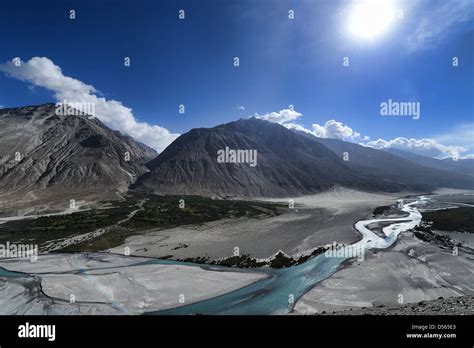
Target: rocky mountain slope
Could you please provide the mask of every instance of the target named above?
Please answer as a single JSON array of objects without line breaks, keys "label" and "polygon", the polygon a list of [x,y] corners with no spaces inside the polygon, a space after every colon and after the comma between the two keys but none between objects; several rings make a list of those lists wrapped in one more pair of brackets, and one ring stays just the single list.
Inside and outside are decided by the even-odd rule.
[{"label": "rocky mountain slope", "polygon": [[68,201],[86,196],[103,197],[112,195],[118,191],[124,191],[140,175],[146,172],[145,162],[156,156],[155,151],[129,137],[108,128],[96,118],[89,119],[87,115],[75,116],[64,116],[56,115],[56,108],[54,104],[37,105],[10,109],[0,109],[0,207],[27,204],[41,204],[46,201],[57,200]]},{"label": "rocky mountain slope", "polygon": [[[164,194],[193,194],[215,197],[275,197],[294,196],[321,192],[336,186],[341,186],[368,191],[385,191],[392,192],[408,190],[428,191],[436,187],[474,188],[474,177],[424,165],[388,152],[334,139],[321,139],[308,134],[289,130],[280,125],[253,118],[240,120],[212,128],[194,129],[181,136],[158,156],[155,151],[125,135],[108,128],[97,119],[86,116],[57,116],[55,104],[42,105],[0,110],[0,208],[16,206],[35,206],[52,201],[58,202],[64,207],[70,199],[81,200],[109,199],[128,189]],[[247,158],[241,163],[232,163],[228,156],[219,161],[219,152],[226,150],[244,150],[255,154],[254,163]],[[349,154],[348,162],[342,159],[344,152]]]},{"label": "rocky mountain slope", "polygon": [[[286,196],[307,194],[324,191],[334,186],[343,186],[366,190],[397,191],[408,187],[389,180],[375,180],[369,173],[362,175],[353,170],[335,153],[319,143],[276,124],[252,118],[240,120],[208,129],[204,128],[194,129],[179,137],[155,159],[147,164],[151,171],[139,177],[133,189],[151,191],[163,194],[194,194],[223,197],[230,196]],[[247,163],[218,163],[218,151],[226,148],[233,149],[257,150],[257,162],[254,167]]]},{"label": "rocky mountain slope", "polygon": [[388,306],[380,305],[377,307],[364,308],[328,313],[321,313],[328,315],[334,314],[337,315],[416,315],[471,315],[474,311],[474,296],[466,295],[467,296],[451,297],[446,299],[442,297],[437,299],[408,304],[397,306]]},{"label": "rocky mountain slope", "polygon": [[307,133],[297,132],[297,133],[323,145],[341,157],[346,153],[348,157],[347,166],[353,170],[366,175],[372,174],[376,176],[381,180],[383,179],[393,181],[416,188],[422,191],[432,189],[436,187],[443,187],[465,189],[474,189],[474,177],[466,173],[469,171],[463,171],[454,169],[448,170],[453,162],[448,162],[426,157],[414,155],[412,159],[399,154],[367,147],[337,139],[319,138]]},{"label": "rocky mountain slope", "polygon": [[383,151],[389,152],[399,157],[405,158],[407,159],[428,167],[459,173],[465,175],[469,175],[474,176],[474,159],[459,159],[455,160],[451,158],[439,159],[423,156],[407,151],[402,150],[394,148],[388,148]]}]

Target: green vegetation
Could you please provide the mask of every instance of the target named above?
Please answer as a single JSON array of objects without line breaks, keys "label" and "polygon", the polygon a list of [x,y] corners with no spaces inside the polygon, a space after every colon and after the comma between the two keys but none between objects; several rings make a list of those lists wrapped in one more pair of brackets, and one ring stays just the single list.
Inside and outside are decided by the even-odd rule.
[{"label": "green vegetation", "polygon": [[292,258],[287,256],[280,252],[271,260],[270,265],[270,267],[275,268],[282,268],[289,267],[295,264],[297,262]]},{"label": "green vegetation", "polygon": [[197,224],[233,217],[244,217],[261,218],[273,216],[278,214],[278,205],[267,203],[258,203],[246,201],[234,201],[213,199],[197,196],[149,196],[143,207],[144,209],[136,214],[133,218],[126,222],[122,226],[134,229],[148,229],[158,227],[162,229],[170,228],[182,225]]},{"label": "green vegetation", "polygon": [[419,226],[414,231],[414,235],[421,240],[426,242],[428,243],[432,243],[441,245],[442,247],[446,247],[451,249],[456,245],[454,241],[448,236],[439,235],[434,233],[427,228]]},{"label": "green vegetation", "polygon": [[225,218],[238,217],[261,218],[278,215],[281,207],[276,204],[244,201],[237,201],[217,200],[196,196],[163,196],[136,194],[129,194],[123,201],[101,202],[106,204],[100,208],[63,215],[35,218],[8,222],[0,225],[0,243],[9,243],[27,242],[41,245],[45,242],[84,234],[104,228],[103,234],[93,239],[71,245],[59,250],[63,252],[98,251],[121,245],[128,236],[150,229],[166,229],[189,224],[199,224]]},{"label": "green vegetation", "polygon": [[221,260],[212,260],[207,257],[202,257],[190,258],[182,259],[181,261],[187,262],[207,264],[213,265],[217,265],[229,267],[247,268],[251,268],[262,267],[268,264],[265,262],[259,262],[255,259],[246,254],[242,255],[229,257]]},{"label": "green vegetation", "polygon": [[379,215],[381,215],[391,210],[391,207],[389,206],[379,206],[381,207],[376,207],[373,211],[373,216],[375,217]]},{"label": "green vegetation", "polygon": [[29,219],[25,220],[11,221],[0,225],[0,242],[4,243],[7,241],[13,242],[28,241],[35,244],[40,244],[47,241],[82,234],[93,231],[100,228],[115,224],[126,217],[126,215],[134,209],[134,206],[124,206],[122,207],[116,206],[105,209],[94,209],[70,214]]},{"label": "green vegetation", "polygon": [[247,254],[237,256],[233,256],[219,260],[212,260],[208,257],[201,257],[181,259],[180,261],[216,265],[229,267],[248,268],[254,268],[266,266],[273,268],[285,268],[301,264],[309,259],[322,253],[327,250],[325,247],[317,247],[311,254],[300,257],[296,259],[287,256],[280,252],[268,261],[263,261],[261,262]]},{"label": "green vegetation", "polygon": [[243,255],[239,256],[233,256],[226,259],[217,261],[215,262],[210,262],[213,264],[217,264],[223,266],[231,267],[233,266],[245,268],[253,268],[265,266],[267,264],[264,262],[259,262],[254,258],[252,258],[248,255]]},{"label": "green vegetation", "polygon": [[326,247],[319,247],[315,249],[314,249],[312,253],[309,255],[302,256],[294,263],[296,264],[300,264],[305,262],[309,259],[320,254],[324,253],[327,249]]},{"label": "green vegetation", "polygon": [[96,252],[101,251],[118,246],[124,243],[127,237],[137,232],[129,229],[120,228],[119,226],[114,226],[104,234],[97,237],[93,239],[78,243],[70,245],[65,247],[60,250],[61,252],[72,253],[87,251],[90,252]]},{"label": "green vegetation", "polygon": [[423,212],[422,214],[424,222],[432,222],[431,228],[446,231],[450,231],[467,232],[474,233],[474,207],[461,207],[449,209],[426,212]]}]

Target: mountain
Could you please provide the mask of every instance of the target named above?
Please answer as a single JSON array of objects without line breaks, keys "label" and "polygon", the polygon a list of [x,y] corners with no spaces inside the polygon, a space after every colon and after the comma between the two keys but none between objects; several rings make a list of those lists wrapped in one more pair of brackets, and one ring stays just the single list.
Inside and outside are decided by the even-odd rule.
[{"label": "mountain", "polygon": [[[2,205],[41,204],[46,201],[77,199],[84,197],[96,197],[113,196],[116,191],[124,191],[140,175],[147,171],[145,163],[156,156],[156,151],[134,140],[130,137],[108,128],[96,118],[90,119],[87,115],[71,116],[61,116],[56,114],[55,104],[44,105],[5,109],[0,109],[0,198]],[[127,151],[131,158],[127,161]]]},{"label": "mountain", "polygon": [[[132,189],[156,192],[162,194],[193,194],[224,197],[229,196],[287,196],[307,194],[323,191],[337,185],[366,190],[376,190],[393,191],[406,189],[406,186],[387,180],[374,180],[373,175],[362,175],[349,168],[346,163],[332,151],[315,141],[285,128],[280,125],[252,118],[239,120],[215,127],[194,129],[182,135],[171,144],[155,159],[147,164],[150,170],[138,178]],[[242,149],[257,150],[257,165],[253,167],[247,163],[218,163],[218,151],[227,148],[233,150]]]},{"label": "mountain", "polygon": [[[370,191],[430,190],[436,187],[474,188],[474,177],[435,167],[431,161],[405,158],[401,155],[338,140],[317,138],[309,134],[290,130],[280,125],[253,118],[239,120],[215,127],[194,129],[179,137],[159,155],[152,149],[119,132],[109,129],[96,118],[91,118],[87,115],[69,116],[57,115],[55,104],[40,105],[0,110],[0,208],[13,207],[37,207],[52,202],[63,207],[69,205],[69,199],[91,201],[115,198],[118,193],[131,189],[162,194],[193,194],[222,197],[294,196],[319,192],[338,186]],[[247,150],[249,155],[256,151],[255,163],[249,156],[246,163],[232,163],[231,157],[223,157],[224,163],[218,159],[224,149],[226,156],[234,150]],[[344,161],[342,157],[347,151],[350,160]]]},{"label": "mountain", "polygon": [[474,178],[469,175],[454,172],[446,169],[449,164],[434,167],[431,163],[439,160],[431,159],[434,161],[422,161],[415,157],[402,156],[398,153],[393,153],[344,141],[337,139],[323,138],[319,138],[307,133],[296,131],[299,134],[323,145],[338,155],[342,157],[344,153],[348,154],[347,166],[361,174],[371,174],[376,176],[380,179],[390,180],[421,189],[426,189],[438,187],[444,187],[464,189],[474,189]]},{"label": "mountain", "polygon": [[411,152],[398,149],[394,148],[388,148],[383,151],[389,152],[398,156],[411,160],[428,167],[454,172],[462,174],[474,176],[474,159],[459,159],[456,161],[451,158],[441,159],[437,159],[416,154]]}]

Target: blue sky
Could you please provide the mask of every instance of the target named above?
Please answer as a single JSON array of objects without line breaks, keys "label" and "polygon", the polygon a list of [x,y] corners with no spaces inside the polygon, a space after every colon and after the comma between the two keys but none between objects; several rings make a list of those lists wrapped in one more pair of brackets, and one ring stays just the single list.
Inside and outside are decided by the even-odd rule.
[{"label": "blue sky", "polygon": [[[5,2],[0,13],[0,31],[2,35],[0,60],[0,105],[7,107],[54,102],[64,95],[61,84],[69,77],[84,84],[84,93],[119,102],[131,111],[117,109],[117,113],[124,112],[125,116],[104,115],[105,122],[114,128],[125,131],[160,150],[176,136],[196,127],[208,127],[257,114],[264,119],[271,111],[279,114],[293,104],[295,112],[291,120],[274,118],[281,123],[298,126],[322,136],[335,137],[358,142],[372,141],[374,146],[396,146],[396,139],[407,138],[398,145],[431,156],[443,156],[457,151],[453,146],[462,146],[461,156],[473,153],[474,95],[474,10],[472,1],[390,1],[397,15],[391,26],[375,38],[361,38],[348,30],[355,1],[216,0],[186,1],[46,1]],[[420,102],[421,117],[380,116],[380,103],[389,99],[406,102]],[[8,62],[19,56],[24,64],[23,70],[15,70]],[[27,67],[33,57],[46,57],[49,61]],[[178,20],[179,9],[185,9],[186,19]],[[124,67],[123,58],[131,57],[131,67]],[[69,19],[69,9],[76,10],[76,20]],[[240,57],[240,67],[233,67],[233,57]],[[185,104],[186,114],[178,114],[179,104]],[[452,57],[459,57],[459,66],[453,68]],[[343,67],[343,57],[350,57],[349,67]],[[288,10],[294,10],[295,19],[288,19]],[[145,133],[138,129],[146,123],[150,126]],[[157,142],[152,139],[154,132],[164,140]],[[51,75],[61,82],[44,81]],[[46,72],[55,67],[62,70],[51,73]],[[134,118],[138,124],[130,124],[128,117]]]}]

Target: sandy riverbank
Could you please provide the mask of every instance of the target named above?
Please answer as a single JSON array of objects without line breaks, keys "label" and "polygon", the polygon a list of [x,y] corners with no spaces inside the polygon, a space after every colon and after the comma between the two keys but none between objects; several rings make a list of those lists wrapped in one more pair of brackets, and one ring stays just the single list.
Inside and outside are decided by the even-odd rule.
[{"label": "sandy riverbank", "polygon": [[350,244],[358,240],[360,236],[353,227],[354,222],[370,216],[374,208],[378,206],[393,204],[398,197],[394,195],[369,193],[340,188],[336,190],[315,195],[284,199],[265,199],[265,201],[282,202],[288,204],[289,199],[293,199],[295,207],[278,216],[261,219],[254,218],[228,219],[212,222],[197,226],[186,226],[165,230],[149,230],[137,235],[127,238],[124,244],[108,251],[116,253],[124,253],[125,248],[129,248],[131,255],[151,257],[161,257],[170,256],[174,259],[205,257],[212,259],[229,257],[234,255],[234,248],[238,247],[240,254],[248,254],[252,257],[261,258],[267,258],[282,250],[289,255],[297,254],[322,245],[330,244],[334,242]]},{"label": "sandy riverbank", "polygon": [[302,314],[312,314],[324,312],[342,311],[364,307],[389,306],[450,297],[474,294],[474,285],[472,281],[474,274],[473,250],[460,248],[456,254],[449,248],[425,242],[415,237],[412,232],[406,232],[401,235],[395,246],[388,250],[370,252],[363,262],[352,261],[350,266],[341,269],[331,277],[318,284],[298,301],[295,307],[295,312]]},{"label": "sandy riverbank", "polygon": [[0,266],[11,271],[28,273],[33,277],[2,277],[0,272],[0,289],[2,293],[0,300],[0,314],[139,314],[192,303],[223,294],[245,286],[267,276],[262,273],[232,270],[212,269],[183,265],[143,264],[148,259],[99,253],[83,254],[54,254],[39,256],[35,263],[25,259],[17,259],[1,260]]}]

